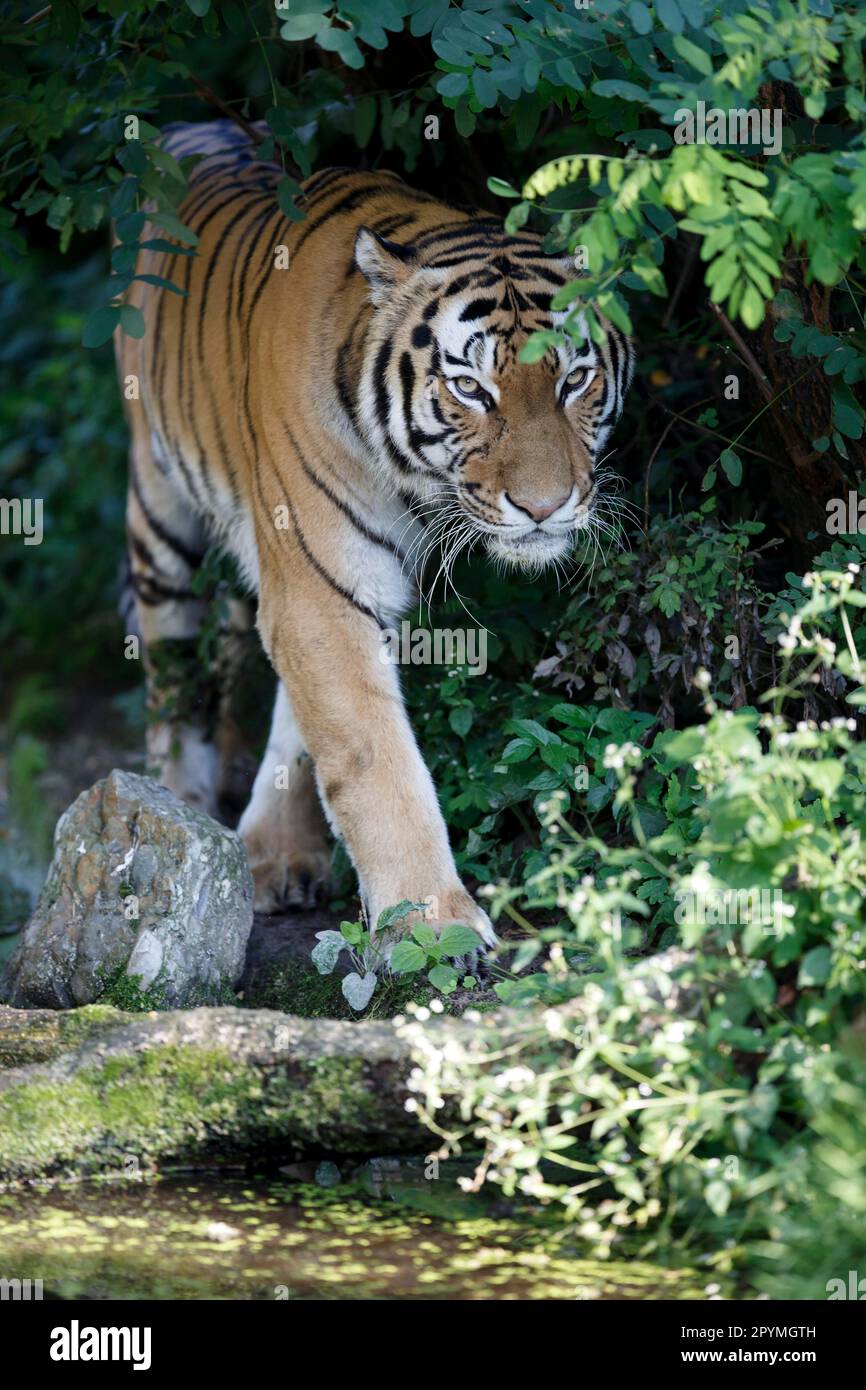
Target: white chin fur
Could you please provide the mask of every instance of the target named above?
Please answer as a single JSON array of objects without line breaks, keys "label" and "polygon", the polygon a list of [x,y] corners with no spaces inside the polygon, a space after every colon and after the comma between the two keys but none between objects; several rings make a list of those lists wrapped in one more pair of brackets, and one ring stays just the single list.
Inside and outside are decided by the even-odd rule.
[{"label": "white chin fur", "polygon": [[559,536],[548,536],[512,541],[496,536],[489,538],[486,543],[488,553],[492,558],[502,560],[513,567],[528,571],[538,571],[569,553],[572,545],[573,533]]}]

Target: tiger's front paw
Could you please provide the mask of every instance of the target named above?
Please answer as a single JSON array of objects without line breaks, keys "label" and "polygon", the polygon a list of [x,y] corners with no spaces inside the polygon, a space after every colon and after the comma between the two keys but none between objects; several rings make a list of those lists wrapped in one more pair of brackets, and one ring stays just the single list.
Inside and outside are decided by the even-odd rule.
[{"label": "tiger's front paw", "polygon": [[480,963],[497,945],[497,939],[490,919],[460,884],[437,894],[429,894],[421,898],[408,898],[413,902],[423,902],[425,907],[416,909],[379,931],[377,926],[382,909],[373,918],[373,938],[385,962],[389,962],[394,947],[398,941],[411,935],[413,927],[420,922],[432,927],[438,937],[446,926],[457,923],[469,927],[477,934],[478,948],[453,959],[455,969],[474,974]]}]

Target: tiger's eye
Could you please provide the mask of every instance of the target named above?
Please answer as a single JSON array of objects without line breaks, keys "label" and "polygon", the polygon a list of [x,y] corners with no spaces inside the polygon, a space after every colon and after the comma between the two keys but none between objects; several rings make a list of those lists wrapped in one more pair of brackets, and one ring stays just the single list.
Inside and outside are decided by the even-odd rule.
[{"label": "tiger's eye", "polygon": [[467,376],[463,376],[456,379],[456,384],[461,393],[468,395],[478,394],[481,389],[479,383],[473,378]]},{"label": "tiger's eye", "polygon": [[584,381],[588,373],[586,367],[580,367],[571,373],[567,379],[568,384],[574,386],[580,386]]}]

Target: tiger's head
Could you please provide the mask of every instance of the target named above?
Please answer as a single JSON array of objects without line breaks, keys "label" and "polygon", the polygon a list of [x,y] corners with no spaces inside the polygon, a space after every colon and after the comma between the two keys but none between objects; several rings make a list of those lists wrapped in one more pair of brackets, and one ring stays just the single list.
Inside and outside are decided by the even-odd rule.
[{"label": "tiger's head", "polygon": [[570,552],[576,532],[590,522],[599,491],[597,468],[605,444],[619,416],[632,373],[633,353],[629,341],[608,323],[604,345],[598,347],[585,332],[582,341],[552,346],[539,362],[519,362],[520,351],[532,331],[561,328],[568,314],[551,310],[552,294],[576,274],[568,260],[544,255],[539,238],[522,232],[510,237],[494,220],[473,219],[448,232],[429,232],[410,245],[399,245],[361,227],[355,241],[355,262],[366,279],[373,308],[359,395],[360,423],[377,457],[398,474],[401,493],[442,504],[443,530],[464,522],[476,540],[482,538],[490,555],[524,569],[538,569]]}]

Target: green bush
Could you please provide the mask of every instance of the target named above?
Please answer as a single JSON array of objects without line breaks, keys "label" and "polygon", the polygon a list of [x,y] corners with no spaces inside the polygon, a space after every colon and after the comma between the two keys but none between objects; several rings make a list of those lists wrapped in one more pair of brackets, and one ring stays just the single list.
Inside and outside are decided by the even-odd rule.
[{"label": "green bush", "polygon": [[[866,747],[853,737],[854,717],[791,723],[781,712],[794,689],[836,659],[823,625],[838,621],[847,632],[866,600],[857,572],[849,569],[811,575],[810,596],[787,623],[782,643],[782,678],[766,712],[721,710],[708,698],[705,724],[658,733],[647,746],[622,726],[608,734],[603,763],[613,775],[611,806],[618,834],[587,837],[580,802],[593,795],[554,787],[537,802],[541,846],[525,878],[490,889],[495,917],[519,904],[520,921],[542,911],[550,920],[514,948],[513,978],[495,987],[505,1003],[538,1005],[509,1047],[498,1047],[495,1021],[484,1046],[418,1046],[424,1061],[414,1080],[420,1110],[435,1128],[441,1096],[461,1096],[466,1128],[445,1141],[455,1148],[470,1138],[486,1147],[481,1173],[514,1190],[561,1203],[583,1233],[607,1250],[623,1231],[664,1225],[720,1250],[760,1236],[798,1243],[807,1168],[833,1167],[829,1139],[813,1148],[804,1125],[822,1132],[824,1102],[845,1109],[832,1142],[843,1146],[866,1118],[862,1092],[852,1089],[863,1060],[842,1051],[842,1039],[862,1011],[866,985],[863,903],[866,898]],[[562,749],[562,768],[601,722],[595,709],[563,706],[553,712],[561,734],[539,725],[520,729],[513,751]],[[856,1212],[866,1208],[862,1170],[848,1155],[836,1186]],[[678,945],[638,966],[646,934]],[[852,701],[860,702],[857,648],[844,664]]]}]

